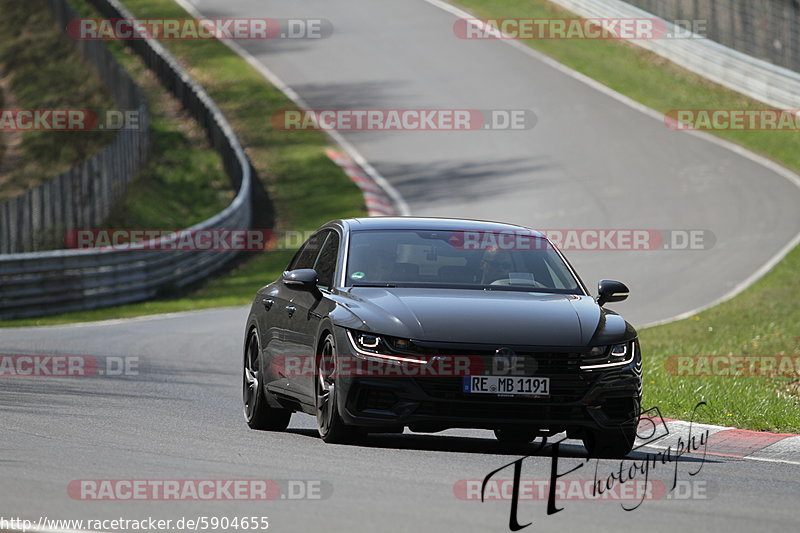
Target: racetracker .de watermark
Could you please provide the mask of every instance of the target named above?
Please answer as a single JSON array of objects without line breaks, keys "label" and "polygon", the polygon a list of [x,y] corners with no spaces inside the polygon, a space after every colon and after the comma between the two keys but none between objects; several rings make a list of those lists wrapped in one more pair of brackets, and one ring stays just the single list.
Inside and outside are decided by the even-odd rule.
[{"label": "racetracker .de watermark", "polygon": [[[538,231],[562,251],[606,251],[707,250],[714,246],[717,237],[710,230],[696,229],[606,229],[543,229]],[[541,250],[549,248],[548,242],[535,233],[525,230],[494,231],[453,231],[449,239],[450,245],[457,249],[472,250]]]},{"label": "racetracker .de watermark", "polygon": [[674,109],[667,112],[664,116],[665,125],[670,129],[681,131],[789,131],[793,132],[800,131],[800,110],[796,109]]},{"label": "racetracker .de watermark", "polygon": [[462,18],[453,23],[453,34],[460,39],[491,39],[562,40],[642,40],[703,38],[706,32],[707,21],[703,19],[666,21],[659,18],[508,18],[494,19]]},{"label": "racetracker .de watermark", "polygon": [[81,229],[68,231],[65,235],[65,244],[68,249],[99,249],[110,248],[135,251],[141,250],[164,251],[243,251],[258,252],[272,249],[276,241],[275,234],[270,230],[246,229],[191,229],[173,230],[153,229],[149,230],[137,229]]},{"label": "racetracker .de watermark", "polygon": [[320,500],[330,498],[334,489],[331,482],[315,479],[164,479],[75,479],[67,485],[67,493],[72,500],[89,501],[258,501],[283,500]]},{"label": "racetracker .de watermark", "polygon": [[333,34],[333,25],[327,19],[294,18],[290,19],[254,18],[166,18],[144,19],[122,18],[80,18],[69,21],[66,28],[68,36],[78,40],[138,40],[150,38],[166,40],[193,40],[216,39],[245,40],[301,39],[324,39]]},{"label": "racetracker .de watermark", "polygon": [[135,356],[100,356],[78,355],[16,355],[0,354],[0,377],[42,378],[63,377],[120,376],[134,376],[139,375],[139,358]]},{"label": "racetracker .de watermark", "polygon": [[[590,501],[623,502],[653,501],[666,499],[683,500],[705,500],[710,498],[708,482],[704,480],[678,480],[674,489],[670,489],[664,481],[638,479],[628,483],[612,485],[610,489],[604,489],[605,480],[589,479],[557,479],[553,493],[559,501]],[[510,501],[514,499],[514,479],[492,479],[486,481],[477,479],[460,479],[453,485],[454,497],[466,501]],[[551,479],[520,479],[517,485],[518,501],[548,501]]]},{"label": "racetracker .de watermark", "polygon": [[538,121],[534,111],[527,109],[496,109],[490,110],[468,109],[386,109],[300,109],[282,110],[273,114],[271,122],[276,129],[287,131],[319,130],[324,131],[511,131],[521,131],[533,129]]},{"label": "racetracker .de watermark", "polygon": [[800,355],[675,355],[667,358],[664,363],[664,368],[669,375],[683,377],[731,377],[735,378],[744,377],[800,377]]},{"label": "racetracker .de watermark", "polygon": [[30,109],[0,109],[0,131],[54,131],[58,132],[95,131],[101,130],[105,131],[136,130],[140,128],[139,110],[116,110],[96,111],[88,109],[52,109],[32,108]]},{"label": "racetracker .de watermark", "polygon": [[[510,375],[524,370],[535,371],[531,368],[519,368],[521,363],[514,361],[505,361],[499,358],[492,358],[490,363],[486,363],[481,356],[421,355],[397,355],[377,354],[371,355],[355,356],[344,354],[336,355],[334,364],[322,361],[322,369],[328,377],[463,377],[475,375]],[[317,375],[317,357],[310,355],[277,355],[270,360],[269,369],[272,374],[290,378],[308,377],[312,378]]]}]

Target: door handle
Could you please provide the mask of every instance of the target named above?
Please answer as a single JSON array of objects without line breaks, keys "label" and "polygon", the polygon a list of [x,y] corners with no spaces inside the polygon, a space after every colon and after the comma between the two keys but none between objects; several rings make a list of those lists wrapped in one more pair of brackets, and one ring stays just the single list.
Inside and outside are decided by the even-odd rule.
[{"label": "door handle", "polygon": [[274,303],[272,299],[262,299],[262,303],[265,309],[268,311],[270,310],[273,304]]},{"label": "door handle", "polygon": [[286,306],[286,308],[285,308],[290,318],[291,317],[292,317],[296,310],[296,307],[294,306]]}]

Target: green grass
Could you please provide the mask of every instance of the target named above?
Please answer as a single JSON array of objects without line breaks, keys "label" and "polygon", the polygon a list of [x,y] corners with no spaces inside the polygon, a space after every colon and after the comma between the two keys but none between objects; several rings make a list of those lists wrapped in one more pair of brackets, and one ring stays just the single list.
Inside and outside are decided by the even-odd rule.
[{"label": "green grass", "polygon": [[[323,152],[330,144],[322,133],[311,131],[286,132],[277,130],[272,126],[270,118],[275,111],[293,108],[293,103],[278,90],[267,83],[260,74],[224,45],[215,41],[171,41],[163,43],[205,88],[227,117],[246,149],[274,204],[278,230],[311,230],[334,218],[366,215],[361,192]],[[276,279],[293,254],[293,250],[242,254],[246,260],[204,284],[201,288],[179,297],[96,310],[77,312],[42,318],[4,321],[1,326],[45,325],[116,318],[221,306],[243,305],[249,303],[258,288]],[[184,18],[188,15],[170,0],[127,0],[124,4],[139,18]],[[146,210],[159,201],[158,194],[149,200],[137,201],[137,209]]]},{"label": "green grass", "polygon": [[[189,115],[146,67],[139,57],[121,43],[109,41],[107,45],[144,93],[150,110],[150,151],[147,163],[137,173],[111,218],[103,224],[103,228],[162,229],[178,229],[190,226],[212,216],[227,206],[235,195],[218,153],[211,148],[200,125]],[[71,0],[71,4],[82,17],[92,18],[102,17],[84,0]]]},{"label": "green grass", "polygon": [[[198,124],[186,114],[137,57],[119,43],[110,43],[110,48],[143,90],[148,100],[151,118],[151,149],[147,163],[140,169],[125,196],[114,209],[112,217],[102,225],[107,228],[169,229],[186,227],[209,217],[225,207],[234,195],[218,154],[212,150]],[[35,14],[32,8],[22,9],[16,3],[11,18],[0,22],[14,29],[13,37],[1,46],[0,56],[10,75],[15,94],[21,107],[114,107],[91,67],[83,63],[72,43],[61,35],[43,2],[35,2],[41,11]],[[42,181],[75,164],[112,139],[107,132],[43,132],[24,134],[20,150],[22,163],[0,190],[0,195],[17,193]],[[63,235],[43,235],[38,249],[63,248]],[[73,0],[72,5],[82,16],[100,17],[84,0]],[[48,53],[55,50],[51,61]]]},{"label": "green grass", "polygon": [[[793,378],[717,377],[691,378],[670,376],[663,367],[668,357],[682,355],[800,355],[800,307],[796,303],[800,294],[800,248],[796,248],[766,276],[739,296],[689,319],[644,330],[640,333],[645,362],[645,406],[659,405],[664,416],[687,419],[697,401],[708,401],[708,408],[699,413],[699,421],[758,430],[800,432],[800,375]],[[630,43],[598,40],[527,40],[528,45],[631,98],[661,112],[685,108],[764,108],[768,106],[712,83]],[[794,170],[800,170],[800,134],[776,131],[721,131],[719,135]],[[574,15],[543,0],[456,0],[480,18],[566,18]]]},{"label": "green grass", "polygon": [[[3,103],[11,108],[32,109],[90,109],[100,113],[113,108],[113,101],[92,68],[83,60],[73,43],[59,31],[44,0],[0,0],[0,64],[0,71],[6,75],[9,92]],[[21,143],[13,156],[13,168],[5,168],[0,179],[0,201],[13,197],[72,167],[94,153],[113,139],[112,133],[99,131],[85,132],[31,131],[22,133]]]},{"label": "green grass", "polygon": [[[304,230],[314,229],[326,221],[341,216],[359,216],[365,214],[361,192],[323,152],[329,145],[327,138],[319,132],[307,131],[290,132],[275,130],[269,118],[278,110],[296,107],[281,92],[267,83],[260,74],[224,45],[216,41],[187,41],[171,40],[162,42],[181,62],[195,79],[203,85],[232,124],[272,198],[280,229]],[[170,0],[126,0],[125,5],[138,17],[187,17],[187,13]],[[252,261],[272,261],[279,253],[268,253],[255,256]],[[273,267],[281,269],[286,265],[282,263]]]},{"label": "green grass", "polygon": [[676,377],[665,370],[668,357],[683,355],[800,355],[800,308],[797,304],[797,296],[800,292],[800,248],[795,248],[788,256],[763,278],[737,297],[688,319],[640,331],[640,340],[645,359],[644,382],[644,405],[658,405],[665,416],[686,420],[696,402],[703,400],[709,404],[700,414],[699,421],[751,429],[800,433],[800,375],[793,377]]}]

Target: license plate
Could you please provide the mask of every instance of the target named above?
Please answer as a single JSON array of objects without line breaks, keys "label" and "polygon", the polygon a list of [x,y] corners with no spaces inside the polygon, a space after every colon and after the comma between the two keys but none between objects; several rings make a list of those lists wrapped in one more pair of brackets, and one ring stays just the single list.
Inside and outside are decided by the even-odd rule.
[{"label": "license plate", "polygon": [[545,377],[477,376],[467,376],[463,378],[463,392],[468,393],[478,393],[508,395],[539,396],[550,396],[549,378]]}]

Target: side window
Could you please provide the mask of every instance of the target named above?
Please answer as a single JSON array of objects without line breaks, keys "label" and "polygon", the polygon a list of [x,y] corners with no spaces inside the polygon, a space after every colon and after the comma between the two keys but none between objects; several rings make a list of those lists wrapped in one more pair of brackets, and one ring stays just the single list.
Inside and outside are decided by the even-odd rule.
[{"label": "side window", "polygon": [[292,260],[287,270],[304,269],[308,269],[313,268],[315,260],[326,235],[326,232],[320,232],[309,238]]},{"label": "side window", "polygon": [[319,285],[325,287],[329,288],[334,286],[334,275],[337,262],[339,246],[339,235],[334,231],[329,231],[328,236],[317,259],[314,267],[318,274],[319,281]]}]

